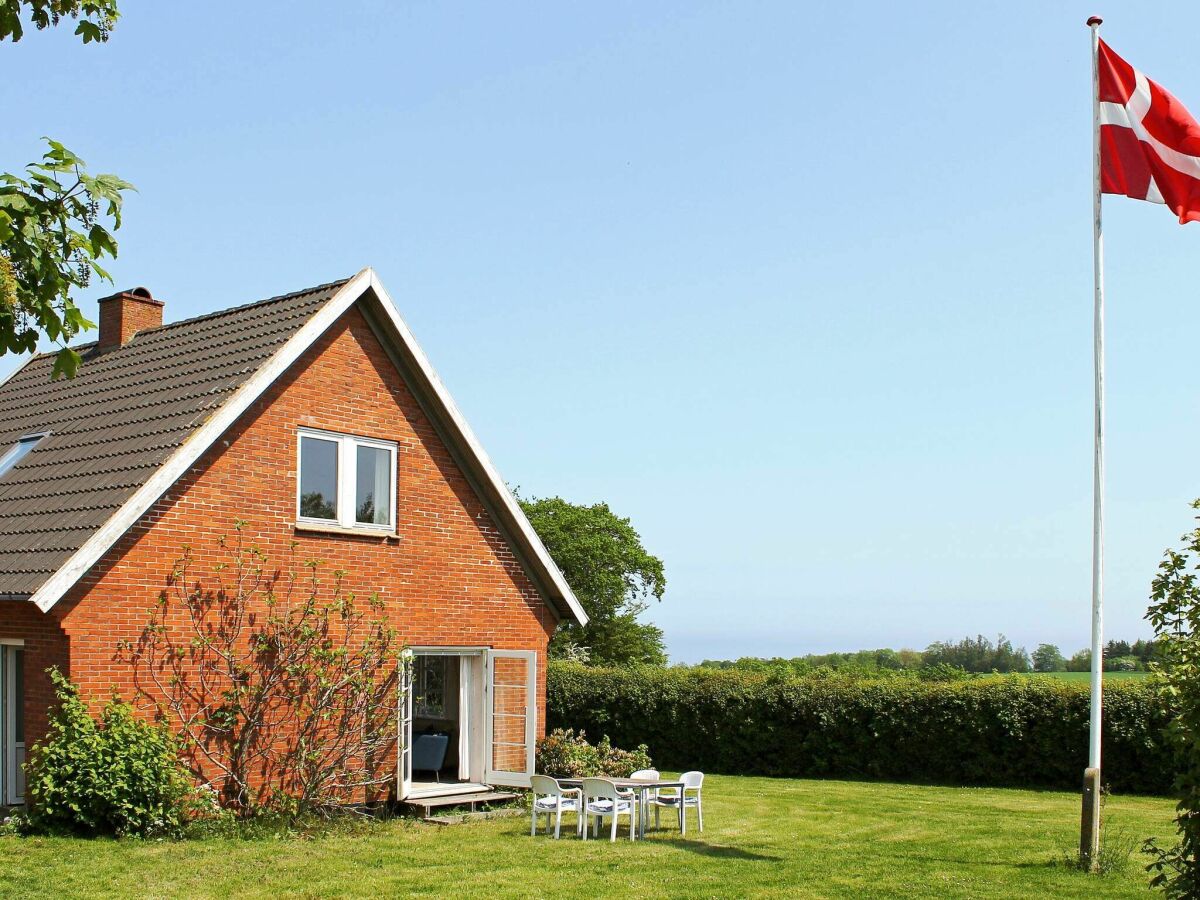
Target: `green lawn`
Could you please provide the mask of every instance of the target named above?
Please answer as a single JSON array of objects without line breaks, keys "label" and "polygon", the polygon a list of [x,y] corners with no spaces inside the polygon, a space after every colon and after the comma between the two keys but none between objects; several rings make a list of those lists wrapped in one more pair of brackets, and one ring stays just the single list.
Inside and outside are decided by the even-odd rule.
[{"label": "green lawn", "polygon": [[[705,785],[707,831],[682,839],[671,829],[640,843],[529,838],[528,819],[499,819],[445,828],[402,820],[380,823],[358,832],[306,839],[244,841],[217,839],[181,843],[0,837],[0,896],[50,896],[322,897],[382,895],[683,897],[1093,897],[1148,896],[1137,856],[1122,875],[1086,876],[1060,864],[1061,853],[1078,840],[1079,800],[1066,793],[711,776]],[[1133,840],[1171,834],[1172,802],[1163,798],[1113,797],[1108,804],[1109,829]]]}]

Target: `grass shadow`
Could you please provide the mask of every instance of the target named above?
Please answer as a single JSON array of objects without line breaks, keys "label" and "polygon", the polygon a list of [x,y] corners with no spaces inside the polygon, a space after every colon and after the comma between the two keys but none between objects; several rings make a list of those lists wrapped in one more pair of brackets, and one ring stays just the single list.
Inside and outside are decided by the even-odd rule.
[{"label": "grass shadow", "polygon": [[744,860],[778,862],[782,861],[783,857],[775,855],[760,853],[738,847],[711,844],[687,840],[683,838],[669,838],[655,842],[704,856],[718,858]]}]

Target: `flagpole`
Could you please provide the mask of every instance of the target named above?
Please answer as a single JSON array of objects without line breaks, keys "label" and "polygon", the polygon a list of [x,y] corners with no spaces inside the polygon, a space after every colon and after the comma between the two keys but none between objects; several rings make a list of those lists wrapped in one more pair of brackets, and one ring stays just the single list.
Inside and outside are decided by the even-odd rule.
[{"label": "flagpole", "polygon": [[1088,767],[1084,773],[1080,853],[1082,862],[1090,868],[1094,868],[1099,847],[1100,806],[1099,799],[1101,756],[1103,638],[1104,486],[1104,301],[1099,78],[1098,67],[1100,17],[1094,16],[1087,20],[1091,33],[1093,121],[1094,353],[1094,430],[1093,526],[1090,714]]}]

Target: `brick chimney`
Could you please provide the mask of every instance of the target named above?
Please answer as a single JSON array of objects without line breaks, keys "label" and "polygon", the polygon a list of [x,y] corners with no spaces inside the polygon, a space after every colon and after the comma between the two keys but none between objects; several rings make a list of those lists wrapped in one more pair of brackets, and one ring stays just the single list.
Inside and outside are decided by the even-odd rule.
[{"label": "brick chimney", "polygon": [[139,331],[162,326],[164,302],[153,298],[149,290],[143,287],[137,287],[100,299],[99,304],[99,328],[98,349],[104,350],[126,344]]}]

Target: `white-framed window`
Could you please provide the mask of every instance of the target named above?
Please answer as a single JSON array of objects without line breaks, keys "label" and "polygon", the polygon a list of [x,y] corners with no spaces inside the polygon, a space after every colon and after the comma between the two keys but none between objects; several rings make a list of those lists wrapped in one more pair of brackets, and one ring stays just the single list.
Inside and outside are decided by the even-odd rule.
[{"label": "white-framed window", "polygon": [[297,457],[297,517],[300,522],[361,529],[395,530],[396,443],[303,428],[298,430]]}]

